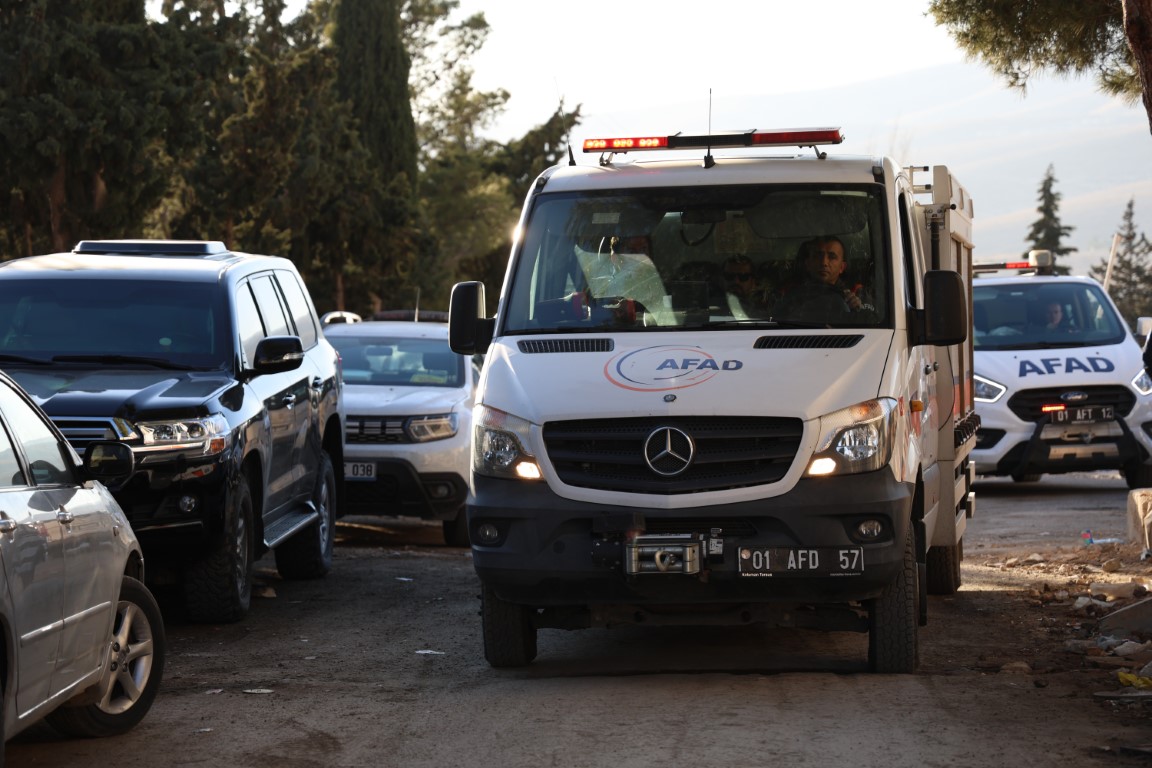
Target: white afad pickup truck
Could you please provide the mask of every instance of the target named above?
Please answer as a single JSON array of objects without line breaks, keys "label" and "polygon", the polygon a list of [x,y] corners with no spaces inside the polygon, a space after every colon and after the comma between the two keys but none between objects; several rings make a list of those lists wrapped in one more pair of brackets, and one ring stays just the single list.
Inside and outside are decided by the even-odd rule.
[{"label": "white afad pickup truck", "polygon": [[[969,454],[975,442],[970,314],[972,201],[944,166],[905,168],[889,158],[832,157],[820,147],[842,143],[840,129],[817,129],[589,139],[583,144],[600,162],[556,166],[539,175],[526,199],[495,317],[486,316],[484,285],[466,281],[452,289],[449,342],[459,354],[486,353],[474,414],[468,522],[474,564],[481,582],[484,650],[491,666],[524,666],[536,657],[538,630],[641,624],[765,624],[867,632],[870,669],[909,673],[917,668],[919,627],[926,621],[927,593],[950,594],[959,588],[964,526],[974,510]],[[641,150],[656,161],[630,161]]]}]

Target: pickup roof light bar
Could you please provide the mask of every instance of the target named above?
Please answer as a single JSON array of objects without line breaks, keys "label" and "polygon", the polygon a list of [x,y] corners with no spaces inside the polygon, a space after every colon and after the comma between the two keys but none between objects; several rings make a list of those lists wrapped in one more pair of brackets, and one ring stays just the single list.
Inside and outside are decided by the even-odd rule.
[{"label": "pickup roof light bar", "polygon": [[976,263],[972,266],[976,275],[1005,270],[1041,275],[1053,275],[1053,261],[1050,250],[1031,250],[1026,260]]},{"label": "pickup roof light bar", "polygon": [[839,127],[779,130],[760,132],[755,131],[733,132],[688,136],[680,134],[660,136],[603,138],[586,139],[583,144],[583,152],[621,152],[670,149],[711,149],[748,147],[813,146],[843,143],[844,138]]}]

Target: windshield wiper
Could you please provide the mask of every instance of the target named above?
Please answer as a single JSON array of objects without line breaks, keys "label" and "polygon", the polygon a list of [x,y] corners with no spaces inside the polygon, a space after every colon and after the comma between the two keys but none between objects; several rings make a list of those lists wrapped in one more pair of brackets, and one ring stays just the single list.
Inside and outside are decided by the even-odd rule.
[{"label": "windshield wiper", "polygon": [[751,318],[735,319],[711,321],[697,326],[684,326],[690,328],[699,328],[703,329],[733,327],[750,327],[754,328],[762,327],[799,328],[829,328],[829,324],[821,323],[781,320],[772,318]]},{"label": "windshield wiper", "polygon": [[168,370],[196,370],[196,367],[156,357],[115,354],[105,354],[103,355],[57,355],[50,360],[54,363],[67,362],[84,362],[118,364],[141,364]]},{"label": "windshield wiper", "polygon": [[50,361],[39,358],[4,353],[0,353],[0,362],[6,362],[25,363],[37,365],[51,365]]}]

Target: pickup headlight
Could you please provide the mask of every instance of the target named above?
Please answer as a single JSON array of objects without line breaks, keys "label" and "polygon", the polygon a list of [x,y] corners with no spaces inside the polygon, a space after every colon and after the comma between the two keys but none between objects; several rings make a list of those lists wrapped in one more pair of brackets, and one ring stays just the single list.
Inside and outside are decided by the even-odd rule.
[{"label": "pickup headlight", "polygon": [[808,475],[851,474],[877,470],[888,464],[895,438],[895,401],[889,398],[866,401],[821,417],[821,434],[807,471]]},{"label": "pickup headlight", "polygon": [[974,400],[981,402],[994,403],[1003,396],[1007,389],[1006,387],[990,379],[978,375],[974,375]]},{"label": "pickup headlight", "polygon": [[541,473],[534,457],[526,448],[529,443],[530,425],[528,421],[496,409],[478,404],[474,410],[473,470],[478,474],[496,477],[516,479],[540,479]]},{"label": "pickup headlight", "polygon": [[230,430],[227,422],[221,414],[214,414],[205,418],[140,422],[135,425],[142,437],[143,447],[136,450],[146,453],[177,451],[197,456],[209,456],[219,454],[226,449]]},{"label": "pickup headlight", "polygon": [[414,442],[425,442],[446,439],[454,436],[458,431],[457,415],[453,413],[413,417],[407,420],[405,429],[410,439]]},{"label": "pickup headlight", "polygon": [[1152,379],[1142,367],[1138,374],[1132,380],[1131,385],[1142,395],[1149,395],[1152,391]]}]

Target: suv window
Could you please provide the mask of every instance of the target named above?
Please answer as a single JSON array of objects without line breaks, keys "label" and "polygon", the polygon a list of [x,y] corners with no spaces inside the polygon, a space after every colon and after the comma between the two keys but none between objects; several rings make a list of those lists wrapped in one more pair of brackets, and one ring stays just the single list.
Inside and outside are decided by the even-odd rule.
[{"label": "suv window", "polygon": [[304,349],[309,349],[317,343],[318,333],[313,320],[313,315],[308,301],[297,279],[290,273],[279,269],[276,273],[277,280],[283,293]]},{"label": "suv window", "polygon": [[255,360],[256,347],[265,334],[257,307],[249,285],[245,282],[238,287],[236,298],[236,312],[243,367],[251,368]]},{"label": "suv window", "polygon": [[271,275],[267,274],[252,278],[250,282],[260,314],[267,336],[295,335],[291,328]]}]

